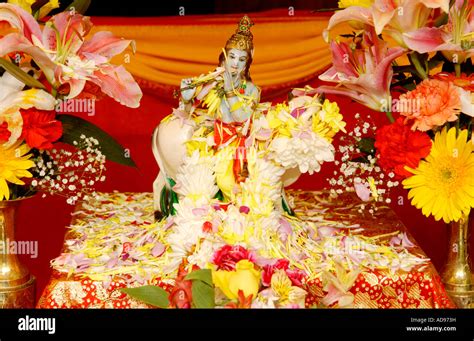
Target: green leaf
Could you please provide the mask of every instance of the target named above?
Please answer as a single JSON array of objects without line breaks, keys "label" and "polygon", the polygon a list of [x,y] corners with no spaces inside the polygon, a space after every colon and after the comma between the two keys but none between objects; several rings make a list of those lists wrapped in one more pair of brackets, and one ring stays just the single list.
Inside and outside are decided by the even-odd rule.
[{"label": "green leaf", "polygon": [[215,293],[214,288],[210,286],[204,282],[199,280],[194,280],[192,286],[193,304],[195,308],[214,308],[215,304]]},{"label": "green leaf", "polygon": [[374,146],[375,140],[374,138],[364,137],[358,142],[358,147],[360,150],[362,152],[370,155],[375,153],[375,148]]},{"label": "green leaf", "polygon": [[200,269],[192,272],[188,274],[185,278],[185,280],[198,280],[203,282],[212,287],[213,285],[212,278],[212,274],[211,270],[207,269]]},{"label": "green leaf", "polygon": [[165,290],[160,287],[151,285],[144,286],[135,288],[125,288],[119,289],[123,292],[127,294],[131,297],[147,304],[161,308],[167,308],[169,305],[169,295]]},{"label": "green leaf", "polygon": [[101,151],[106,157],[109,160],[127,166],[136,167],[136,165],[130,157],[126,157],[126,151],[116,140],[98,127],[87,121],[79,117],[65,114],[57,115],[57,119],[62,122],[63,128],[63,135],[60,141],[74,146],[74,141],[79,142],[82,134],[88,137],[93,137],[98,140]]},{"label": "green leaf", "polygon": [[393,88],[400,87],[406,88],[404,89],[410,90],[414,89],[416,86],[415,79],[414,77],[410,77],[405,79],[404,79],[394,83],[390,86]]},{"label": "green leaf", "polygon": [[214,199],[218,199],[220,201],[224,201],[224,197],[222,191],[219,189],[214,198]]},{"label": "green leaf", "polygon": [[77,13],[81,14],[85,14],[85,13],[90,5],[91,4],[91,0],[74,0],[67,8],[67,10],[71,11],[75,11]]},{"label": "green leaf", "polygon": [[293,210],[287,201],[284,195],[281,200],[282,200],[282,206],[284,210],[288,215],[292,216],[296,216],[295,212]]},{"label": "green leaf", "polygon": [[40,82],[36,79],[25,72],[23,70],[13,63],[3,58],[0,58],[0,66],[12,75],[17,79],[22,82],[26,85],[33,88],[45,89],[45,86]]},{"label": "green leaf", "polygon": [[448,23],[449,19],[448,15],[447,13],[443,13],[435,20],[434,25],[435,27],[439,27]]}]

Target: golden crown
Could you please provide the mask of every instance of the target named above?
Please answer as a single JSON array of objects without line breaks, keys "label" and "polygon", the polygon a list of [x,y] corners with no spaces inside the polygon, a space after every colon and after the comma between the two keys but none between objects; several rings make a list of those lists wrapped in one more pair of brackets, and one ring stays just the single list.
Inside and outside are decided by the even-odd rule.
[{"label": "golden crown", "polygon": [[237,28],[236,32],[229,39],[226,44],[226,49],[231,49],[233,48],[241,50],[252,51],[253,49],[253,36],[250,31],[250,27],[254,25],[254,24],[246,14],[240,21]]}]

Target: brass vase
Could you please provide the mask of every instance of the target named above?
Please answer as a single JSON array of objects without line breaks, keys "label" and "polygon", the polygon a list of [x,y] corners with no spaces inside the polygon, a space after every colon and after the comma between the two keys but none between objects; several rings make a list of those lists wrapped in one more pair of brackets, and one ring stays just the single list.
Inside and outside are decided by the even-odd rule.
[{"label": "brass vase", "polygon": [[15,235],[16,219],[18,208],[23,199],[18,200],[0,201],[0,308],[33,308],[35,300],[35,278],[30,274],[28,270],[19,260],[17,255],[11,252],[13,243],[16,243]]},{"label": "brass vase", "polygon": [[469,214],[463,216],[458,222],[452,222],[450,225],[450,238],[447,262],[442,273],[442,277],[446,290],[456,305],[460,308],[474,308],[474,278],[471,269],[471,261],[469,249],[470,223]]}]

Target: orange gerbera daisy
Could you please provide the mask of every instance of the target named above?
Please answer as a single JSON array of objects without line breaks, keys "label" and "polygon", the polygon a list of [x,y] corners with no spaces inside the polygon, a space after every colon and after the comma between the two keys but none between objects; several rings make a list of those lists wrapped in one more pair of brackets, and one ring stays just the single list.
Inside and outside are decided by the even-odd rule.
[{"label": "orange gerbera daisy", "polygon": [[401,112],[402,115],[413,121],[412,130],[427,131],[435,127],[444,125],[447,122],[451,122],[457,120],[458,116],[461,111],[461,100],[459,90],[452,82],[443,81],[435,79],[427,79],[420,83],[414,90],[400,96],[400,101],[411,104],[410,107],[415,109],[409,112]]}]

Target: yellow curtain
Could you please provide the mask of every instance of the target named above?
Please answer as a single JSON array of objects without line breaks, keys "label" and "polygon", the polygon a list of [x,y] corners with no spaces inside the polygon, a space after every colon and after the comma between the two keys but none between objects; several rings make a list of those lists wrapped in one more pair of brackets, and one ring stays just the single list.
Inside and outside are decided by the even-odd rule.
[{"label": "yellow curtain", "polygon": [[[115,63],[123,63],[133,75],[143,80],[164,85],[177,86],[182,78],[194,76],[214,70],[218,57],[228,38],[233,34],[242,15],[228,15],[226,16],[202,16],[150,18],[144,19],[110,18],[114,21],[108,25],[106,19],[100,19],[100,24],[94,27],[94,31],[108,30],[118,36],[134,40],[137,48],[135,56],[130,51],[116,59]],[[255,50],[253,63],[250,70],[254,82],[263,88],[286,84],[290,84],[312,77],[332,62],[329,47],[323,40],[323,32],[330,16],[306,12],[289,15],[288,11],[276,10],[249,15],[255,24],[252,28]]]}]

